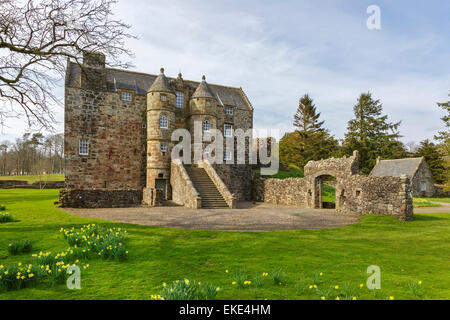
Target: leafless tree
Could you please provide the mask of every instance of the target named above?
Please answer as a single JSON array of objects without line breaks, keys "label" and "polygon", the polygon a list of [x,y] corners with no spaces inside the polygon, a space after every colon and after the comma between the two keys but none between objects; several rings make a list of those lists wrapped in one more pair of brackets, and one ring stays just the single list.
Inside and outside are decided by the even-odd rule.
[{"label": "leafless tree", "polygon": [[108,58],[107,65],[127,68],[129,64],[121,60],[132,55],[123,42],[128,38],[135,38],[126,31],[131,27],[119,20],[114,20],[111,8],[117,2],[113,0],[0,0],[0,126],[4,125],[7,118],[25,116],[30,127],[53,129],[54,119],[52,113],[52,107],[62,103],[53,91],[64,75],[66,62],[68,57],[81,65],[82,52],[103,52]]}]

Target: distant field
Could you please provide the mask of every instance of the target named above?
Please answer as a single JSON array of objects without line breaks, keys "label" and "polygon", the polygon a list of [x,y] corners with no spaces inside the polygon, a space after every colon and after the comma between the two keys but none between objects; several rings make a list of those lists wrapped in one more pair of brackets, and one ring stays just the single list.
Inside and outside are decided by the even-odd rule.
[{"label": "distant field", "polygon": [[31,183],[39,181],[64,181],[64,174],[49,174],[45,175],[32,175],[12,176],[0,176],[0,180],[11,180],[26,181],[31,184]]}]

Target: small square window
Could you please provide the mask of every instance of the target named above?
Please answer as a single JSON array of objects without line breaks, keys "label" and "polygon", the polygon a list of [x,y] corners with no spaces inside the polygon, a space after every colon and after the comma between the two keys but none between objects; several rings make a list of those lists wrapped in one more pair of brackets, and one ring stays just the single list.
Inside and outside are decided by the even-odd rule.
[{"label": "small square window", "polygon": [[88,140],[82,139],[80,139],[79,142],[79,155],[85,155],[83,156],[89,155],[89,145]]},{"label": "small square window", "polygon": [[211,106],[211,102],[210,101],[206,101],[206,106],[209,107]]},{"label": "small square window", "polygon": [[426,181],[420,181],[420,190],[421,192],[425,192],[427,190]]},{"label": "small square window", "polygon": [[231,107],[225,107],[225,114],[228,115],[233,115],[233,108]]},{"label": "small square window", "polygon": [[226,124],[224,126],[224,136],[227,137],[232,137],[232,125]]},{"label": "small square window", "polygon": [[160,147],[160,151],[164,153],[167,152],[167,145],[165,144],[161,144]]},{"label": "small square window", "polygon": [[176,94],[176,107],[179,108],[184,108],[184,93],[179,91],[177,91]]},{"label": "small square window", "polygon": [[167,101],[167,96],[165,95],[161,95],[160,98],[161,101]]},{"label": "small square window", "polygon": [[121,92],[121,100],[124,101],[131,102],[132,100],[132,94],[129,92]]}]

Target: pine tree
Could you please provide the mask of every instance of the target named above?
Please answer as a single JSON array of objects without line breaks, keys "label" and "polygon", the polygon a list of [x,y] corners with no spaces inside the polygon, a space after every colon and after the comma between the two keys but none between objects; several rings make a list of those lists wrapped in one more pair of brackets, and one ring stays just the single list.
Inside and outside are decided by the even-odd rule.
[{"label": "pine tree", "polygon": [[296,112],[294,116],[294,125],[302,137],[307,138],[310,133],[319,131],[323,130],[322,126],[324,123],[324,121],[319,121],[320,113],[317,113],[315,105],[309,95],[305,94],[304,96],[300,98],[299,105]]},{"label": "pine tree", "polygon": [[354,107],[354,112],[355,118],[349,121],[343,145],[344,154],[351,155],[354,150],[358,150],[360,158],[360,172],[363,174],[368,174],[376,163],[376,159],[379,155],[383,158],[393,158],[402,157],[406,152],[403,144],[398,141],[399,136],[398,129],[400,122],[393,123],[389,122],[387,115],[382,115],[382,105],[379,100],[373,100],[370,93],[362,93],[358,99],[357,103]]},{"label": "pine tree", "polygon": [[302,168],[308,161],[324,159],[334,155],[338,147],[337,141],[330,135],[328,131],[321,127],[325,121],[319,121],[320,113],[318,113],[312,99],[306,94],[300,99],[298,108],[294,117],[294,126],[298,129],[294,132],[288,133],[281,139],[279,144],[280,160],[285,163],[292,163]]},{"label": "pine tree", "polygon": [[440,184],[445,181],[444,172],[445,174],[444,160],[437,145],[427,139],[420,143],[420,147],[418,149],[416,153],[417,156],[424,157],[432,173],[433,177],[436,182]]},{"label": "pine tree", "polygon": [[[442,153],[445,159],[444,166],[445,170],[444,171],[443,178],[445,185],[445,190],[450,192],[450,101],[443,103],[438,103],[438,106],[448,112],[442,119],[445,125],[446,130],[439,132],[435,139],[441,142],[441,147]],[[450,93],[449,96],[450,98]]]}]

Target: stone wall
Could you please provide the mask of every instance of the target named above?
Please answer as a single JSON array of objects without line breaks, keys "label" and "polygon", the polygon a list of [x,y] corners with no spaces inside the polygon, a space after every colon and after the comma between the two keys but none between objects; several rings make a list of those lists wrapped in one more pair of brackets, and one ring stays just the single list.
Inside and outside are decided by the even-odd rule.
[{"label": "stone wall", "polygon": [[[416,172],[416,173],[412,179],[411,183],[411,187],[412,191],[414,197],[432,197],[436,194],[436,190],[434,186],[434,180],[431,172],[425,160],[420,162],[419,167]],[[426,191],[420,191],[420,185],[422,181],[424,182],[426,187]]]},{"label": "stone wall", "polygon": [[28,183],[27,181],[13,180],[0,180],[0,188],[10,188],[18,186],[24,186],[28,185]]},{"label": "stone wall", "polygon": [[410,220],[413,216],[413,206],[410,181],[408,177],[384,177],[362,176],[353,176],[339,182],[336,191],[336,198],[340,205],[336,210],[339,212],[362,214],[382,214],[395,216],[402,220]]},{"label": "stone wall", "polygon": [[310,208],[322,208],[322,183],[328,183],[321,178],[325,176],[333,176],[337,180],[332,182],[336,189],[336,211],[344,213],[359,214],[382,214],[395,216],[401,220],[409,220],[413,218],[413,209],[410,179],[406,176],[398,177],[384,177],[358,176],[358,155],[356,151],[352,157],[339,159],[330,159],[319,161],[311,161],[305,168],[305,178],[274,179],[272,178],[264,179],[255,174],[253,180],[252,198],[256,201],[262,201],[280,205],[285,205]]},{"label": "stone wall", "polygon": [[142,200],[142,190],[112,190],[100,189],[94,190],[68,189],[60,190],[59,199],[62,207],[83,208],[107,208],[130,207],[141,205]]},{"label": "stone wall", "polygon": [[214,164],[213,166],[216,172],[221,179],[225,184],[230,192],[235,195],[235,200],[240,201],[246,200],[248,201],[252,199],[252,174],[251,165],[245,164],[240,165],[236,164]]},{"label": "stone wall", "polygon": [[171,164],[170,182],[172,186],[172,201],[176,203],[187,207],[196,209],[201,208],[201,199],[199,194],[195,188],[181,161],[182,160],[173,160]]},{"label": "stone wall", "polygon": [[307,188],[307,180],[303,178],[290,178],[286,179],[262,178],[258,175],[255,174],[253,181],[253,199],[256,201],[262,201],[274,204],[301,207],[308,207]]}]

